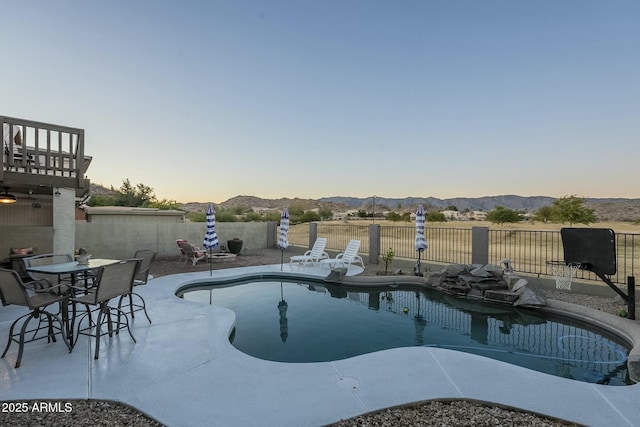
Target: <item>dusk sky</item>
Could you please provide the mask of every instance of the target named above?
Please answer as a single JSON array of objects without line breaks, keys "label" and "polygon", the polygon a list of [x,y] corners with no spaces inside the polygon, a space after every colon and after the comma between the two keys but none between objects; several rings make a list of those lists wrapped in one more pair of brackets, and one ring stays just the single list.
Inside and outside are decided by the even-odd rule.
[{"label": "dusk sky", "polygon": [[95,183],[118,188],[125,179],[153,187],[158,199],[220,203],[238,194],[267,198],[344,196],[363,197],[474,197],[510,194],[525,195],[640,198],[640,2],[636,0],[428,1],[325,0],[319,1],[150,1],[69,1],[3,0],[2,5],[0,87],[0,114],[85,129],[85,152],[94,159],[86,175]]}]

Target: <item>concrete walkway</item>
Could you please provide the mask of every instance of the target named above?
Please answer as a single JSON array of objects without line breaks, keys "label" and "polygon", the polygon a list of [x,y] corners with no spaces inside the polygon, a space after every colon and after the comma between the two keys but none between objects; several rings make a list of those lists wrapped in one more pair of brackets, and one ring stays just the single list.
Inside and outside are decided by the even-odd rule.
[{"label": "concrete walkway", "polygon": [[[479,356],[444,349],[420,347],[394,349],[333,362],[294,364],[265,361],[241,353],[229,343],[228,337],[236,316],[229,309],[178,299],[174,294],[178,286],[209,279],[208,271],[159,276],[137,290],[146,300],[152,325],[143,317],[136,317],[133,327],[136,343],[125,333],[102,343],[99,361],[93,359],[93,343],[85,337],[80,338],[73,352],[69,354],[61,341],[49,345],[45,341],[26,345],[21,369],[13,369],[18,347],[14,344],[6,358],[0,360],[0,400],[40,399],[110,399],[130,404],[169,426],[319,426],[382,408],[418,401],[442,398],[462,398],[486,401],[520,408],[592,426],[640,426],[640,385],[618,387],[590,384],[556,377]],[[253,273],[279,272],[280,264],[272,264],[212,271],[216,278],[231,278]],[[6,342],[9,325],[23,310],[9,306],[0,308],[0,343]],[[328,270],[304,268],[304,275],[325,276]],[[350,274],[360,273],[359,269],[351,269]]]}]

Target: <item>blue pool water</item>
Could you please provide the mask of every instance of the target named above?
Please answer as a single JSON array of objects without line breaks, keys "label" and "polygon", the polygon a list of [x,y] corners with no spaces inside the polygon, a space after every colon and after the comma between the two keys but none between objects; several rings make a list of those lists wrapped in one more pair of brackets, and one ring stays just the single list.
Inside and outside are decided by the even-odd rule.
[{"label": "blue pool water", "polygon": [[261,359],[286,362],[313,362],[337,360],[386,349],[409,346],[434,346],[477,354],[554,375],[588,382],[615,385],[626,385],[634,383],[628,378],[626,360],[629,349],[625,342],[604,331],[565,317],[553,317],[535,310],[524,310],[461,299],[430,290],[380,288],[365,290],[311,282],[277,281],[243,282],[229,286],[199,284],[197,289],[185,291],[181,296],[185,299],[227,307],[236,313],[235,330],[231,337],[232,344],[241,351]]}]

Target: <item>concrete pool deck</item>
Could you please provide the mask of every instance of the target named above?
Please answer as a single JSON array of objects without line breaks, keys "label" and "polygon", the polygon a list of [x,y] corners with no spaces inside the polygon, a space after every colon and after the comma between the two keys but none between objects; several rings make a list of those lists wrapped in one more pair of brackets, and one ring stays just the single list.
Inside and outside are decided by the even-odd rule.
[{"label": "concrete pool deck", "polygon": [[[235,349],[227,339],[236,317],[231,310],[176,298],[174,294],[178,286],[210,279],[208,271],[161,276],[136,289],[146,300],[152,324],[139,315],[132,325],[137,344],[125,333],[102,342],[99,361],[93,359],[93,342],[82,336],[70,355],[61,342],[49,344],[44,341],[27,344],[20,369],[13,369],[18,347],[14,344],[5,358],[0,360],[0,400],[50,399],[60,401],[67,399],[104,399],[120,401],[133,406],[168,426],[251,425],[276,426],[320,426],[383,408],[418,401],[447,398],[480,400],[518,408],[592,426],[640,426],[640,385],[617,387],[585,383],[552,376],[479,356],[438,348],[417,347],[394,349],[332,362],[301,364],[278,363],[253,358]],[[280,272],[280,264],[217,270],[213,272],[216,278],[234,278],[242,275]],[[24,309],[8,306],[0,308],[0,343],[6,343],[9,325]],[[327,269],[293,267],[293,272],[326,277]],[[283,271],[291,270],[286,262]]]}]

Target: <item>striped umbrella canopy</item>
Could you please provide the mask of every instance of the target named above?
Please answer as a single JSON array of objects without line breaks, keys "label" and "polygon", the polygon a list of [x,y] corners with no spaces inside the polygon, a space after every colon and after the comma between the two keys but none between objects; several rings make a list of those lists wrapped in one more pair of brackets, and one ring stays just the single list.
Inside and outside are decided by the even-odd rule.
[{"label": "striped umbrella canopy", "polygon": [[278,242],[278,246],[282,249],[281,258],[281,272],[283,268],[284,251],[289,245],[287,235],[289,228],[289,216],[287,208],[284,208],[281,215],[280,228],[280,237]]},{"label": "striped umbrella canopy", "polygon": [[418,258],[416,266],[414,272],[414,274],[418,276],[422,276],[420,262],[420,255],[422,251],[428,248],[428,245],[424,234],[425,220],[425,213],[422,205],[419,205],[416,214],[416,227],[415,250],[418,251]]},{"label": "striped umbrella canopy", "polygon": [[[207,230],[204,238],[203,247],[209,250],[209,254],[211,259],[211,250],[219,245],[218,237],[215,228],[215,211],[212,204],[210,202],[206,211],[206,224]],[[210,258],[209,260],[210,270],[210,274],[212,274],[212,263]]]},{"label": "striped umbrella canopy", "polygon": [[425,223],[425,213],[422,205],[419,205],[418,209],[416,213],[416,226],[415,251],[421,251],[427,249],[428,245],[424,235]]},{"label": "striped umbrella canopy", "polygon": [[289,216],[287,208],[284,208],[281,215],[280,228],[280,237],[278,242],[278,246],[282,249],[286,249],[289,245],[287,235],[289,228]]}]

